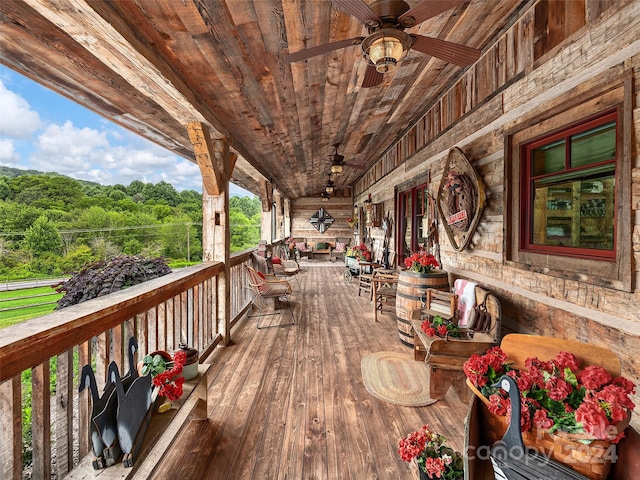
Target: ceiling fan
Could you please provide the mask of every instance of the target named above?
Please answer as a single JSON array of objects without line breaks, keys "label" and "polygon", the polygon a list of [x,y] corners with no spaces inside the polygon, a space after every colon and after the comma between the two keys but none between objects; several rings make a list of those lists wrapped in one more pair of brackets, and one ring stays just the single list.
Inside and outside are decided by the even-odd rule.
[{"label": "ceiling fan", "polygon": [[361,45],[367,65],[362,85],[366,89],[382,84],[384,73],[395,71],[398,62],[405,58],[411,48],[424,53],[463,67],[475,62],[480,57],[480,50],[451,42],[417,34],[408,34],[403,30],[417,25],[446,11],[462,4],[469,0],[424,0],[411,8],[404,0],[377,0],[370,6],[363,0],[331,0],[337,7],[363,22],[368,29],[368,36],[351,38],[314,47],[285,55],[284,60],[288,62],[296,62],[353,45]]},{"label": "ceiling fan", "polygon": [[367,165],[352,163],[347,164],[344,160],[345,156],[338,153],[338,148],[340,143],[333,144],[334,150],[335,150],[331,160],[330,170],[332,174],[338,175],[342,173],[345,167],[348,167],[358,169],[363,169]]}]

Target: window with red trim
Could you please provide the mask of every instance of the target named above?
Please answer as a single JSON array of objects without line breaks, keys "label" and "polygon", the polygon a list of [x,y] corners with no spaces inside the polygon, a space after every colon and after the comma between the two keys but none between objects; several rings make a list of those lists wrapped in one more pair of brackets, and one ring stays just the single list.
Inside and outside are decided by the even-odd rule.
[{"label": "window with red trim", "polygon": [[405,257],[409,256],[413,253],[426,246],[428,234],[428,184],[426,183],[421,185],[398,193],[399,220],[398,231],[398,241],[399,247],[398,264],[402,263]]},{"label": "window with red trim", "polygon": [[618,160],[618,111],[615,109],[577,123],[521,145],[521,159],[520,246],[523,251],[614,261],[616,257],[616,167]]}]

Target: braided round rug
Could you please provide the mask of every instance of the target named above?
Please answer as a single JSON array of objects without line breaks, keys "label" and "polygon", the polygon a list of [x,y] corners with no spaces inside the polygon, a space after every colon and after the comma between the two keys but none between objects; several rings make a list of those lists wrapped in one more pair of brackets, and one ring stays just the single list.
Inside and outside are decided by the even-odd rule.
[{"label": "braided round rug", "polygon": [[381,400],[404,406],[418,407],[430,405],[438,401],[429,397],[429,371],[424,362],[415,361],[412,356],[395,352],[383,351],[367,355],[360,361],[364,384],[368,392]]}]

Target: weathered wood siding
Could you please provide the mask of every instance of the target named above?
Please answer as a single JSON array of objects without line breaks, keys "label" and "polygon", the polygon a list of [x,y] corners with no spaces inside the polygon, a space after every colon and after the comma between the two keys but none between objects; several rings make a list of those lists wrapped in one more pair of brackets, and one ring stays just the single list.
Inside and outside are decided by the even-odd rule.
[{"label": "weathered wood siding", "polygon": [[[295,238],[304,238],[311,242],[332,242],[339,238],[353,238],[354,229],[348,226],[347,219],[353,215],[353,202],[349,191],[338,190],[336,195],[325,202],[319,197],[311,197],[299,198],[291,201],[291,235]],[[334,223],[322,234],[311,224],[309,220],[321,207],[334,219]]]},{"label": "weathered wood siding", "polygon": [[[365,173],[355,187],[355,202],[360,205],[369,194],[375,202],[385,202],[385,211],[393,207],[396,187],[430,171],[432,193],[437,190],[448,151],[453,145],[462,148],[482,177],[487,193],[486,206],[470,247],[459,253],[454,252],[441,228],[440,239],[443,266],[454,277],[468,278],[495,292],[501,299],[505,324],[520,331],[574,339],[611,348],[621,357],[623,375],[640,384],[640,266],[640,160],[638,155],[640,130],[640,1],[606,1],[534,2],[528,12],[518,19],[466,74],[447,91],[404,136],[381,157],[376,166]],[[625,126],[626,150],[631,173],[630,201],[619,210],[626,237],[623,247],[628,253],[620,263],[631,267],[630,288],[606,286],[590,280],[587,275],[559,275],[515,265],[508,256],[508,236],[511,223],[507,216],[508,158],[507,134],[526,122],[592,90],[608,81],[614,86],[625,82],[629,119]],[[640,426],[637,414],[632,422]],[[640,405],[640,394],[634,401]]]}]

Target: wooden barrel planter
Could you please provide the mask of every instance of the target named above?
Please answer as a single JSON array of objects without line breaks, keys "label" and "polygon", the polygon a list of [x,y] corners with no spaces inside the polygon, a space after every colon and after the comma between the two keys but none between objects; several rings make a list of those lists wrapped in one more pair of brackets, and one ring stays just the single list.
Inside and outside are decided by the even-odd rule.
[{"label": "wooden barrel planter", "polygon": [[402,343],[410,347],[414,348],[414,341],[410,316],[412,311],[422,307],[422,300],[425,299],[427,289],[435,289],[445,291],[450,291],[447,271],[439,270],[435,270],[429,273],[419,273],[406,270],[400,272],[398,281],[396,297],[396,314],[399,336]]}]

